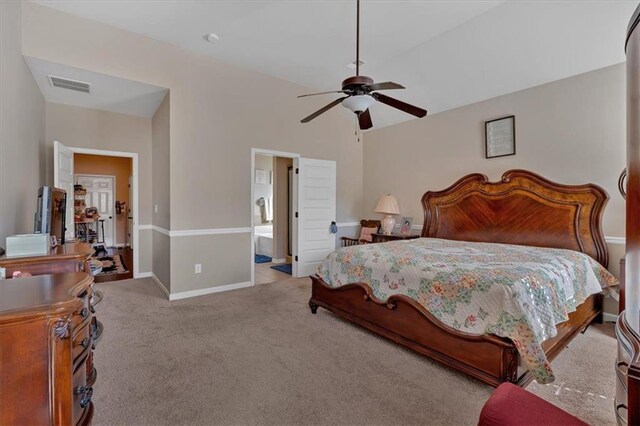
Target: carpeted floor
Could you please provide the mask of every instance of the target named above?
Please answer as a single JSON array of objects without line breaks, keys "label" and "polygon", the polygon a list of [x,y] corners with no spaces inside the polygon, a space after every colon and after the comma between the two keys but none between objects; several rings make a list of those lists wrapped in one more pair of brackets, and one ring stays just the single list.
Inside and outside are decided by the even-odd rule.
[{"label": "carpeted floor", "polygon": [[[94,388],[95,425],[100,425],[325,424],[373,425],[378,424],[476,424],[479,411],[491,392],[491,388],[335,317],[322,308],[313,316],[307,306],[310,284],[307,279],[294,279],[228,292],[169,302],[150,278],[98,284],[97,288],[104,292],[104,299],[97,307],[97,314],[106,328],[95,355],[98,380]],[[613,404],[615,343],[612,325],[590,327],[586,334],[578,336],[554,363],[557,379],[555,384],[544,386],[533,382],[528,389],[593,424],[614,424]]]}]

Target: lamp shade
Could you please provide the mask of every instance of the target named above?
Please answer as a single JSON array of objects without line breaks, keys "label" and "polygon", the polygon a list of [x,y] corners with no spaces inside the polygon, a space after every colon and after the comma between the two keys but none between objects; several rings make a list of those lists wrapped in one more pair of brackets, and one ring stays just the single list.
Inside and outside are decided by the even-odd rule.
[{"label": "lamp shade", "polygon": [[389,194],[385,194],[380,197],[376,206],[375,211],[376,213],[385,214],[400,214],[399,206],[395,197]]},{"label": "lamp shade", "polygon": [[350,109],[353,112],[357,113],[366,111],[368,108],[376,102],[375,98],[369,95],[354,95],[347,98],[342,101],[342,105],[346,108]]}]

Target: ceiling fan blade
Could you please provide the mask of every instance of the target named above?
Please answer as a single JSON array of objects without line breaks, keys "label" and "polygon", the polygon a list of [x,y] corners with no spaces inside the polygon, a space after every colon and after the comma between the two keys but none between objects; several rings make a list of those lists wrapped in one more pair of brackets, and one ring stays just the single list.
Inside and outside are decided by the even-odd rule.
[{"label": "ceiling fan blade", "polygon": [[345,93],[341,90],[337,91],[332,91],[322,92],[310,94],[300,95],[296,97],[299,98],[313,96],[326,94],[339,93]]},{"label": "ceiling fan blade", "polygon": [[384,90],[405,89],[405,87],[397,83],[388,81],[388,82],[375,83],[370,85],[365,86],[365,88],[371,91],[382,90]]},{"label": "ceiling fan blade", "polygon": [[359,125],[360,129],[364,130],[369,129],[373,126],[369,109],[368,109],[363,112],[361,112],[358,116]]},{"label": "ceiling fan blade", "polygon": [[306,123],[312,120],[335,106],[339,104],[345,99],[349,97],[350,96],[344,96],[346,97],[339,98],[333,101],[324,107],[310,115],[301,120],[301,123]]},{"label": "ceiling fan blade", "polygon": [[377,100],[385,104],[410,114],[421,118],[427,115],[427,111],[423,109],[406,103],[401,101],[379,93],[372,93],[371,95]]}]

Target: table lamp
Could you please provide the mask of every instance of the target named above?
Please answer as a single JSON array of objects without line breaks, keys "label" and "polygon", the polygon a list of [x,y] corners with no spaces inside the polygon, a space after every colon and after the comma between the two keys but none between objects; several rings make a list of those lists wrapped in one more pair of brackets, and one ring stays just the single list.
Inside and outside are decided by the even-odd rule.
[{"label": "table lamp", "polygon": [[395,197],[389,194],[386,194],[381,196],[375,208],[375,212],[385,215],[381,221],[381,226],[383,234],[390,235],[395,227],[396,221],[395,217],[392,215],[396,215],[400,213],[399,208],[397,201]]}]

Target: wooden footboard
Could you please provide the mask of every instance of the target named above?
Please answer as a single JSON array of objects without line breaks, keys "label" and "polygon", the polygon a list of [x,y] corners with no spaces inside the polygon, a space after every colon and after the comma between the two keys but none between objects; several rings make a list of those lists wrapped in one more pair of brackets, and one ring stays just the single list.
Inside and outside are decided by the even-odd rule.
[{"label": "wooden footboard", "polygon": [[[511,340],[493,335],[473,335],[458,331],[442,323],[423,307],[411,298],[401,295],[391,296],[385,303],[374,297],[370,287],[364,283],[349,284],[338,288],[329,287],[319,276],[312,276],[312,295],[308,303],[312,312],[316,313],[319,306],[325,308],[342,318],[351,321],[393,341],[485,382],[494,387],[504,382],[512,382],[523,386],[532,380],[528,373],[518,375],[518,355],[517,350]],[[558,335],[542,344],[550,361],[559,353],[578,332],[582,331],[596,318],[600,315],[600,297],[592,296],[571,315],[569,320],[558,326]]]}]

